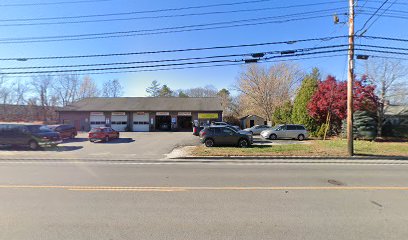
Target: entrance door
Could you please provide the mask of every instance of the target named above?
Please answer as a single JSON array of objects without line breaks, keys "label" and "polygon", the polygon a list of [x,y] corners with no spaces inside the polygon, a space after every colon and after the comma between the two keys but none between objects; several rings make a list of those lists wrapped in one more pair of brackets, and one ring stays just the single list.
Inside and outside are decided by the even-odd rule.
[{"label": "entrance door", "polygon": [[171,116],[156,116],[156,130],[163,131],[170,131],[171,129]]},{"label": "entrance door", "polygon": [[133,116],[133,131],[138,132],[148,132],[149,130],[149,113],[134,113]]},{"label": "entrance door", "polygon": [[191,131],[192,129],[192,117],[190,116],[178,116],[177,119],[177,125],[178,129],[182,130],[186,130]]}]

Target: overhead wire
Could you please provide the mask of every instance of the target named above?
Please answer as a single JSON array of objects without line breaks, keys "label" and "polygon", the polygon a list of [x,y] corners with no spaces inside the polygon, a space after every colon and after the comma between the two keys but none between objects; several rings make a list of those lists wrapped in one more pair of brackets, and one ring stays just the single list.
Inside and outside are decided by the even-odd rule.
[{"label": "overhead wire", "polygon": [[109,57],[118,56],[141,55],[152,54],[169,53],[173,53],[195,51],[214,50],[223,49],[227,49],[247,47],[251,47],[271,45],[291,44],[314,41],[327,41],[335,39],[344,38],[349,37],[345,35],[343,36],[331,36],[312,38],[300,39],[296,39],[280,41],[269,42],[255,43],[246,44],[228,45],[217,46],[203,47],[193,48],[175,49],[171,49],[152,51],[131,52],[119,53],[96,54],[82,55],[76,55],[54,56],[26,57],[22,57],[0,58],[0,61],[16,61],[39,60],[62,59],[85,58],[90,58]]},{"label": "overhead wire", "polygon": [[70,4],[87,3],[102,2],[113,1],[111,0],[73,0],[71,1],[58,1],[46,2],[28,3],[6,3],[0,4],[0,7],[16,7],[35,6],[54,5]]}]

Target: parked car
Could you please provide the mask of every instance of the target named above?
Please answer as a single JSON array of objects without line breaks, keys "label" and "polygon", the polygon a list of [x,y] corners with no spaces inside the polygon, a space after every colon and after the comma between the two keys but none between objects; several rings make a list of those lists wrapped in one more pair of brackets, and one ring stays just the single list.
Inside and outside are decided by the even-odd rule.
[{"label": "parked car", "polygon": [[88,135],[88,138],[90,142],[101,141],[107,142],[111,140],[112,139],[118,139],[119,137],[119,132],[112,129],[113,128],[107,127],[100,127],[91,129]]},{"label": "parked car", "polygon": [[289,125],[279,125],[274,128],[267,130],[261,132],[261,136],[266,139],[271,139],[271,140],[288,138],[286,139],[297,139],[301,141],[308,138],[309,135],[307,130],[306,129],[303,125],[291,124],[287,124]]},{"label": "parked car", "polygon": [[207,126],[194,126],[193,129],[193,135],[198,136],[199,136],[200,131],[206,127]]},{"label": "parked car", "polygon": [[230,127],[226,126],[210,126],[203,129],[200,133],[200,139],[202,143],[204,143],[206,147],[212,147],[216,145],[235,145],[241,147],[246,147],[250,146],[253,142],[253,138],[251,133],[243,131],[237,131]]},{"label": "parked car", "polygon": [[239,131],[240,130],[241,130],[239,126],[234,125],[224,122],[215,122],[211,123],[211,125],[216,126],[230,126],[234,128]]},{"label": "parked car", "polygon": [[56,132],[44,125],[15,124],[5,123],[0,124],[0,145],[24,146],[28,146],[30,149],[35,150],[41,147],[45,147],[50,146],[52,147],[57,145],[62,142],[60,135]]},{"label": "parked car", "polygon": [[254,126],[249,128],[243,129],[246,131],[250,132],[254,135],[259,135],[262,131],[266,130],[270,130],[271,128],[270,126],[264,125],[256,125]]},{"label": "parked car", "polygon": [[72,139],[76,137],[77,135],[77,131],[75,127],[71,125],[63,124],[61,125],[48,125],[48,127],[54,131],[59,133],[62,139],[70,138]]}]

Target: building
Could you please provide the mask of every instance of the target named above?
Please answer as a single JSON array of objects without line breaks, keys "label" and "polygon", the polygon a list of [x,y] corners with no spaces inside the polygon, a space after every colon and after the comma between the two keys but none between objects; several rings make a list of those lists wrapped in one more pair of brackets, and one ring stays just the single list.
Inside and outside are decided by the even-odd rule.
[{"label": "building", "polygon": [[408,105],[391,105],[387,104],[384,109],[385,119],[383,125],[383,136],[398,137],[403,137],[407,138],[408,136]]},{"label": "building", "polygon": [[240,121],[241,127],[242,129],[249,128],[255,125],[265,125],[267,124],[264,118],[261,117],[256,115],[248,115],[241,118],[240,117]]},{"label": "building", "polygon": [[176,131],[181,130],[191,130],[193,123],[208,123],[212,121],[222,121],[222,108],[218,98],[188,98],[166,97],[123,97],[119,98],[89,98],[81,100],[64,108],[59,110],[59,119],[60,123],[71,124],[81,131],[89,131],[92,127],[109,126],[118,131],[138,131],[145,132],[149,131],[170,130]]}]

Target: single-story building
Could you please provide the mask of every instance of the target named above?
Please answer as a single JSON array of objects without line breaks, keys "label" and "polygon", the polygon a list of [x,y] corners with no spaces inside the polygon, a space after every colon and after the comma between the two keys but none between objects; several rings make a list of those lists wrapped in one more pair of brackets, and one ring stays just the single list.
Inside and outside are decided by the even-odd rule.
[{"label": "single-story building", "polygon": [[161,130],[191,130],[194,123],[208,123],[222,120],[222,108],[218,98],[188,98],[166,97],[130,97],[108,98],[96,97],[83,99],[59,110],[59,119],[60,123],[71,124],[81,131],[88,131],[93,127],[109,126],[118,131],[141,131],[143,132]]},{"label": "single-story building", "polygon": [[393,105],[387,104],[384,109],[385,119],[383,125],[383,135],[385,136],[398,137],[408,137],[408,105]]},{"label": "single-story building", "polygon": [[264,118],[261,117],[256,115],[248,115],[241,118],[240,117],[241,128],[243,129],[252,127],[255,125],[266,125],[267,123]]}]

